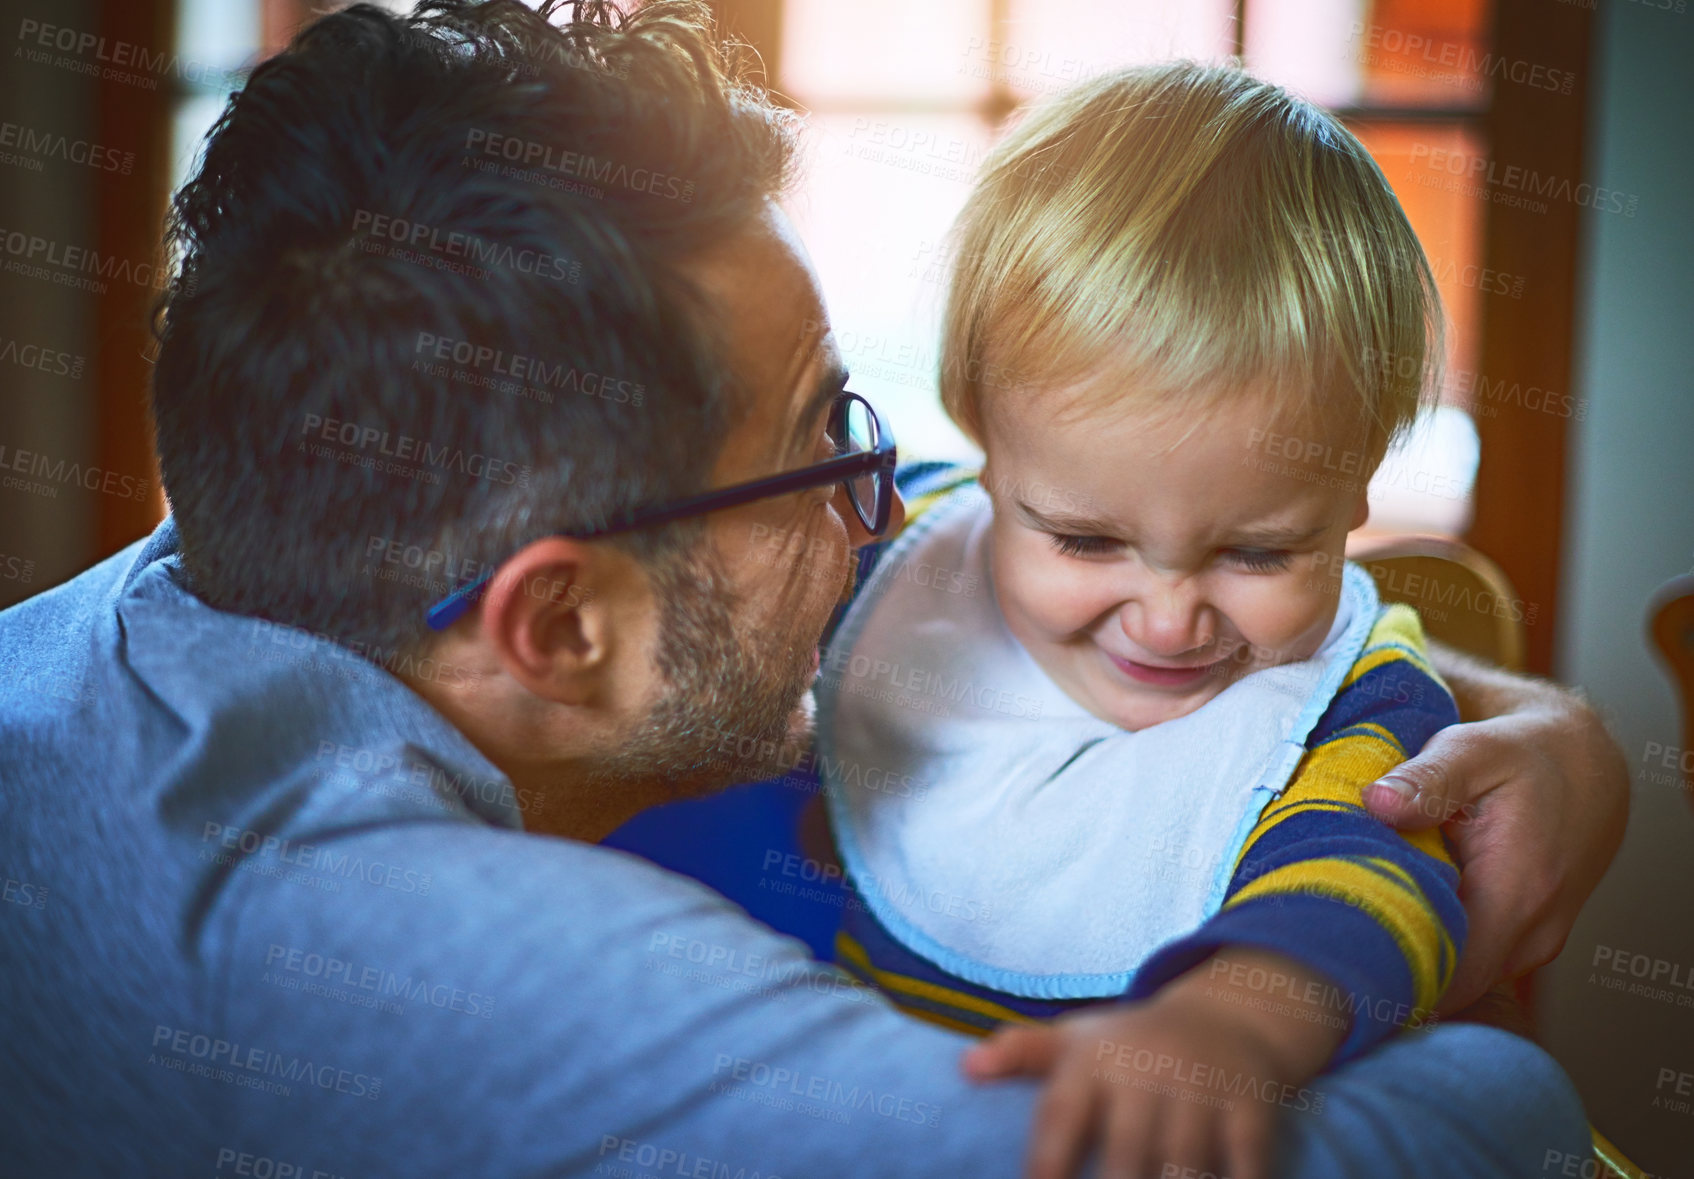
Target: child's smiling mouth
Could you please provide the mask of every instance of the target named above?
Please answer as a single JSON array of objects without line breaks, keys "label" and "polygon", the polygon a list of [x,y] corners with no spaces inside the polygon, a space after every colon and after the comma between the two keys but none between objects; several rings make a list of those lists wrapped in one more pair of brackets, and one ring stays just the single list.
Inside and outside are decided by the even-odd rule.
[{"label": "child's smiling mouth", "polygon": [[1157,687],[1174,688],[1191,687],[1213,672],[1225,661],[1221,658],[1204,664],[1181,666],[1165,666],[1145,664],[1120,657],[1109,652],[1105,652],[1110,663],[1126,676],[1140,684]]}]

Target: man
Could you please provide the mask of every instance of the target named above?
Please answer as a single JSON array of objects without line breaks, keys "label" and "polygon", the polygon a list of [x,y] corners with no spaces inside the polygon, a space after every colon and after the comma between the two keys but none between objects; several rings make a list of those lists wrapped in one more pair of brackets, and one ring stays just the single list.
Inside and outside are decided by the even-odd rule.
[{"label": "man", "polygon": [[[445,5],[407,22],[364,8],[324,18],[252,76],[172,211],[184,274],[162,317],[154,408],[171,518],[149,539],[0,617],[0,649],[18,672],[0,703],[5,819],[4,1156],[21,1174],[406,1175],[1010,1175],[1018,1172],[1038,1091],[1024,1080],[974,1088],[958,1072],[962,1038],[910,1021],[699,885],[593,843],[645,808],[778,768],[720,759],[724,733],[754,751],[803,741],[818,637],[872,528],[900,523],[873,452],[845,453],[828,431],[844,380],[813,275],[773,198],[789,171],[791,119],[727,78],[690,5],[654,4],[625,27],[598,13],[556,31],[516,5]],[[1460,830],[1469,879],[1491,898],[1470,988],[1554,951],[1617,843],[1622,776],[1595,720],[1559,692],[1451,665],[1464,711],[1501,719],[1460,729],[1408,768],[1423,826],[1474,802],[1479,816]],[[1532,1044],[1491,1028],[1451,1026],[1398,1042],[1281,1104],[1283,1175],[1509,1174],[1584,1142],[1580,1105],[1556,1066]],[[782,494],[690,497],[802,470]],[[788,566],[752,559],[768,535],[796,537]],[[1475,1096],[1465,1115],[1422,1103],[1432,1086]]]}]

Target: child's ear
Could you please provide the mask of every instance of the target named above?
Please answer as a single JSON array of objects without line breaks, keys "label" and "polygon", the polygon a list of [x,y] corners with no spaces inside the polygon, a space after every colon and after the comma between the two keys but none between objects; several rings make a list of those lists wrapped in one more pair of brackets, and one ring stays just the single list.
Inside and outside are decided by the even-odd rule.
[{"label": "child's ear", "polygon": [[1349,531],[1358,530],[1369,520],[1370,511],[1367,491],[1361,491],[1358,496],[1353,517],[1349,527]]}]

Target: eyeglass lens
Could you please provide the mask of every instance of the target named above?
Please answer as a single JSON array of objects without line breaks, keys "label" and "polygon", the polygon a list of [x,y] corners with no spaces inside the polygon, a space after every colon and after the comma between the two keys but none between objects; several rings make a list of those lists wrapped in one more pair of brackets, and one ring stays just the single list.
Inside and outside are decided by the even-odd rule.
[{"label": "eyeglass lens", "polygon": [[[851,455],[874,450],[880,440],[874,418],[867,403],[860,398],[848,398],[843,408],[842,455]],[[867,528],[874,527],[880,481],[876,472],[872,472],[848,480],[849,495],[860,518]]]}]

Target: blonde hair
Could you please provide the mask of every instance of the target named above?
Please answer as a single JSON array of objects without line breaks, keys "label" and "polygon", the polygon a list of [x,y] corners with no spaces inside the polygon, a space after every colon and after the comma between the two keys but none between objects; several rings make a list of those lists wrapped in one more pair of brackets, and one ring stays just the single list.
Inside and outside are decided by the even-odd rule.
[{"label": "blonde hair", "polygon": [[985,399],[1110,376],[1153,404],[1177,412],[1199,411],[1248,386],[1268,389],[1278,411],[1291,410],[1360,431],[1374,462],[1439,387],[1443,331],[1439,294],[1421,246],[1381,171],[1355,136],[1314,105],[1232,67],[1181,62],[1125,69],[1089,81],[1034,109],[995,147],[954,228],[941,364],[942,403],[955,422],[980,444]]}]

